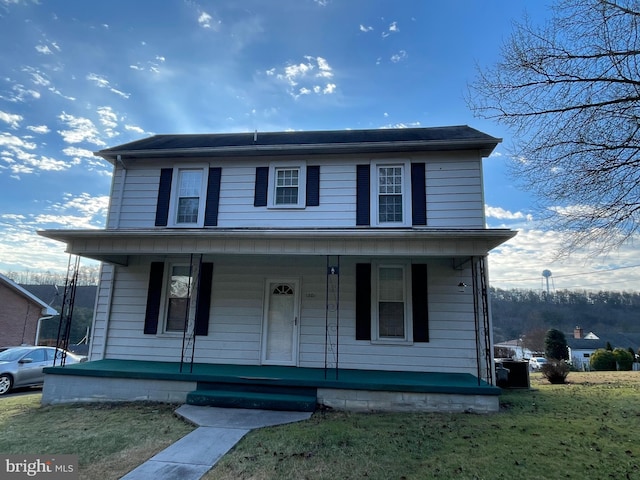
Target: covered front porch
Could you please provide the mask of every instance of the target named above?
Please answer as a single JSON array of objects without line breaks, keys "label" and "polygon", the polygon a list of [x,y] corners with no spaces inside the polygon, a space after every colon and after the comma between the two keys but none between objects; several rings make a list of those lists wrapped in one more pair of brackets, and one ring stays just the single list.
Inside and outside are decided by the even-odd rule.
[{"label": "covered front porch", "polygon": [[46,368],[42,404],[106,401],[155,401],[231,407],[314,411],[317,407],[357,411],[423,411],[472,412],[485,413],[498,411],[500,389],[470,374],[452,373],[310,368],[272,366],[163,362],[107,359],[60,367]]}]

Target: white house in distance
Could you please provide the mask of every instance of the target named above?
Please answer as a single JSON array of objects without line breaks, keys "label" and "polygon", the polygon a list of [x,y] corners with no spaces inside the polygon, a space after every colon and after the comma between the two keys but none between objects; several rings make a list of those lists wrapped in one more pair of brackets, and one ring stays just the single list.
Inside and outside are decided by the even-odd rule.
[{"label": "white house in distance", "polygon": [[66,243],[69,253],[103,261],[88,363],[47,370],[42,402],[143,399],[245,407],[314,409],[317,403],[336,408],[390,410],[496,411],[500,389],[494,386],[491,323],[488,298],[486,258],[489,251],[516,235],[513,230],[485,228],[482,162],[501,141],[467,126],[433,128],[177,135],[159,135],[96,152],[114,166],[107,227],[103,230],[47,230],[40,234]]}]

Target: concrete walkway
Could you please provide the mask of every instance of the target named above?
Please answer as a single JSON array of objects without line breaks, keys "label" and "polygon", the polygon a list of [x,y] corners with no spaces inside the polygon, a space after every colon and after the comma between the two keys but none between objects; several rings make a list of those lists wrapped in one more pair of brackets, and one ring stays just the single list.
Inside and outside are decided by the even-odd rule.
[{"label": "concrete walkway", "polygon": [[289,412],[209,407],[183,405],[176,410],[177,415],[198,426],[198,428],[147,461],[123,477],[122,480],[147,480],[151,478],[161,480],[199,480],[228,451],[247,433],[253,429],[301,421],[310,418],[311,412]]}]

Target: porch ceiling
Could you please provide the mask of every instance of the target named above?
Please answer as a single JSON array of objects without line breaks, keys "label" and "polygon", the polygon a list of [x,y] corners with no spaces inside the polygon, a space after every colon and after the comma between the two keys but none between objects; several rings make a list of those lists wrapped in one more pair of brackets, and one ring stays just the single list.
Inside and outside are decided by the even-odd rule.
[{"label": "porch ceiling", "polygon": [[507,229],[357,229],[185,229],[175,230],[161,229],[111,230],[48,230],[37,232],[42,236],[66,243],[68,253],[105,262],[126,265],[130,255],[224,254],[257,255],[333,255],[356,256],[425,256],[448,257],[481,256],[515,236],[517,232]]}]

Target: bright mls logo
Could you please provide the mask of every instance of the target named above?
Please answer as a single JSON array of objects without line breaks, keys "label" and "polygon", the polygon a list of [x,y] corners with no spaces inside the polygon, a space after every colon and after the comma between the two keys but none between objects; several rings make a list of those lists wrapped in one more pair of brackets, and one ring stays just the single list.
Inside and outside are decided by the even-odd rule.
[{"label": "bright mls logo", "polygon": [[0,478],[9,480],[28,479],[69,480],[78,480],[78,455],[58,455],[54,456],[40,455],[2,455],[0,458]]}]

